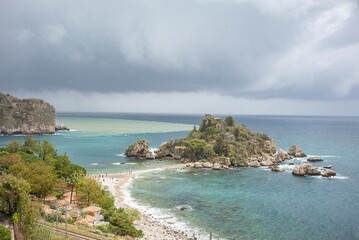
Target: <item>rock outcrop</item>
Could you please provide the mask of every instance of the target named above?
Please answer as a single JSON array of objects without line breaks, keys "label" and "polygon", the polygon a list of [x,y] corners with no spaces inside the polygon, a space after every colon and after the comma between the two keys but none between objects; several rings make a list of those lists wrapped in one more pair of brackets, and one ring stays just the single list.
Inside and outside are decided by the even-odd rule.
[{"label": "rock outcrop", "polygon": [[321,173],[321,176],[325,177],[329,177],[336,176],[336,172],[330,169],[325,169],[325,171]]},{"label": "rock outcrop", "polygon": [[335,174],[337,173],[332,170],[328,169],[324,169],[324,171],[322,171],[312,166],[314,165],[311,164],[302,162],[300,165],[295,167],[295,168],[292,172],[293,175],[302,176],[308,175],[311,176],[318,176],[329,177],[337,175]]},{"label": "rock outcrop", "polygon": [[282,149],[279,149],[278,153],[274,156],[276,162],[282,162],[282,161],[291,159],[291,157],[287,152]]},{"label": "rock outcrop", "polygon": [[269,160],[264,160],[266,161],[261,161],[260,164],[262,166],[269,166],[273,165],[273,162]]},{"label": "rock outcrop", "polygon": [[300,176],[304,176],[306,174],[306,170],[304,168],[300,167],[296,167],[292,172],[293,175]]},{"label": "rock outcrop", "polygon": [[260,167],[261,166],[259,162],[257,161],[250,161],[252,162],[248,162],[248,166],[253,167]]},{"label": "rock outcrop", "polygon": [[181,146],[175,145],[173,141],[168,141],[170,142],[165,142],[161,144],[158,152],[157,153],[157,157],[160,158],[165,158],[178,160],[182,159],[182,157],[184,154],[186,150],[186,148],[185,146]]},{"label": "rock outcrop", "polygon": [[288,153],[290,156],[297,157],[305,157],[307,156],[303,151],[298,145],[294,145],[290,147],[288,151]]},{"label": "rock outcrop", "polygon": [[155,157],[150,150],[150,148],[149,143],[145,140],[137,140],[134,144],[130,145],[125,151],[125,155],[128,157],[133,157],[141,159],[154,159]]},{"label": "rock outcrop", "polygon": [[63,124],[56,124],[55,129],[55,131],[69,131],[70,129],[66,126]]},{"label": "rock outcrop", "polygon": [[212,168],[213,166],[213,164],[209,162],[205,162],[202,164],[204,168]]},{"label": "rock outcrop", "polygon": [[194,163],[194,167],[197,168],[203,168],[203,163],[199,162],[195,162],[197,163]]},{"label": "rock outcrop", "polygon": [[321,175],[321,173],[318,169],[314,168],[309,168],[308,170],[307,168],[306,175]]},{"label": "rock outcrop", "polygon": [[0,93],[0,134],[8,135],[19,134],[55,134],[55,121],[56,115],[55,108],[51,105],[43,100],[37,99],[20,99],[7,94]]},{"label": "rock outcrop", "polygon": [[308,170],[313,168],[313,165],[308,163],[303,163],[303,162],[298,166],[296,166],[292,172],[293,175],[302,176],[306,175],[308,172]]},{"label": "rock outcrop", "polygon": [[[194,168],[200,169],[204,168],[208,169],[219,170],[228,169],[228,165],[222,162],[222,163],[217,162],[215,163],[207,162],[209,161],[204,162],[198,161],[200,162],[195,162],[193,165]],[[190,166],[189,164],[188,166]]]}]

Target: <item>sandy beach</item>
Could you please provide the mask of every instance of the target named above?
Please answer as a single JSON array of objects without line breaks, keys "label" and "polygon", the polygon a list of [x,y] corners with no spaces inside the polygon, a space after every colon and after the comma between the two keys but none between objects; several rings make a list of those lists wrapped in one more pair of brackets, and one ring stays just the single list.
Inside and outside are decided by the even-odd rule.
[{"label": "sandy beach", "polygon": [[121,208],[136,208],[141,214],[141,219],[133,224],[144,232],[144,237],[141,239],[152,240],[179,240],[202,239],[205,237],[199,232],[190,228],[183,223],[179,222],[172,216],[161,213],[162,214],[156,214],[155,210],[138,204],[131,198],[130,191],[130,185],[132,180],[144,173],[152,171],[160,171],[166,169],[182,169],[186,167],[185,164],[177,164],[179,165],[166,166],[158,168],[133,172],[103,175],[100,179],[101,183],[112,193],[115,198],[115,206]]}]

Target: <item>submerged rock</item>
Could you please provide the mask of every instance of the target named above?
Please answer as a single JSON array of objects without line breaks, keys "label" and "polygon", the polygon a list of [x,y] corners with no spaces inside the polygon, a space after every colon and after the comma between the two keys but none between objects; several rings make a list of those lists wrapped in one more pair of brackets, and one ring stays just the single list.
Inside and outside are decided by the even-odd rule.
[{"label": "submerged rock", "polygon": [[307,156],[299,146],[295,144],[296,145],[291,146],[288,151],[288,153],[290,156],[299,157],[305,157]]},{"label": "submerged rock", "polygon": [[286,170],[278,167],[273,167],[272,166],[271,171],[276,172],[283,172]]},{"label": "submerged rock", "polygon": [[306,160],[308,161],[313,162],[317,162],[322,161],[324,160],[319,158],[313,157],[311,157]]},{"label": "submerged rock", "polygon": [[189,206],[183,205],[181,206],[179,206],[179,210],[182,211],[188,210],[191,208]]}]

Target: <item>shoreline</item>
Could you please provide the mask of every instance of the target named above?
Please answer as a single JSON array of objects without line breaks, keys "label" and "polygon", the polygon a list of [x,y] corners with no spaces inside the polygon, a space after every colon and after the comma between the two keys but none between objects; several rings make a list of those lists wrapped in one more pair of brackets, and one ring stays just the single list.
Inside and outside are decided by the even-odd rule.
[{"label": "shoreline", "polygon": [[208,239],[208,235],[196,229],[192,228],[185,223],[180,221],[174,216],[163,211],[162,210],[139,204],[131,196],[131,190],[130,188],[132,181],[141,175],[149,172],[166,170],[167,169],[182,169],[186,168],[186,164],[175,164],[177,165],[165,166],[151,169],[135,171],[135,172],[122,173],[106,174],[108,175],[101,174],[102,178],[95,177],[99,179],[102,185],[106,187],[111,192],[115,199],[115,206],[119,208],[133,208],[140,212],[141,219],[134,222],[135,227],[143,231],[144,235],[141,239],[152,240],[156,240],[160,239],[165,240],[181,240]]}]

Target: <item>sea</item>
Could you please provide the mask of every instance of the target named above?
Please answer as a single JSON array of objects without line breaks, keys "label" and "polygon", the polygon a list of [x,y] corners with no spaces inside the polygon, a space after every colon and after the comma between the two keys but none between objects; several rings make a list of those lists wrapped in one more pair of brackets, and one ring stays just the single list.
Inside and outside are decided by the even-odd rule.
[{"label": "sea", "polygon": [[[324,161],[313,165],[320,167],[331,164],[338,175],[330,178],[316,177],[298,177],[291,174],[293,166],[288,163],[306,162],[306,158],[293,159],[281,165],[286,171],[282,173],[270,172],[267,167],[253,168],[235,168],[223,171],[186,169],[182,170],[171,169],[155,171],[148,171],[131,182],[131,197],[138,203],[174,217],[186,225],[203,233],[207,240],[211,232],[214,239],[270,239],[277,240],[300,239],[359,239],[359,117],[259,116],[233,116],[237,122],[245,125],[253,131],[264,132],[276,141],[278,147],[287,151],[291,145],[298,144],[310,156],[322,158]],[[72,131],[61,131],[54,135],[40,135],[33,137],[40,140],[49,139],[60,154],[67,153],[73,162],[86,168],[89,174],[97,174],[125,172],[158,168],[167,165],[178,164],[174,161],[140,160],[125,157],[124,152],[127,146],[139,139],[146,139],[155,150],[163,142],[183,137],[201,121],[202,115],[137,114],[111,113],[59,113],[56,122],[66,124]],[[13,140],[24,141],[24,136],[0,136],[0,147]],[[183,212],[181,206],[186,208]]]}]

